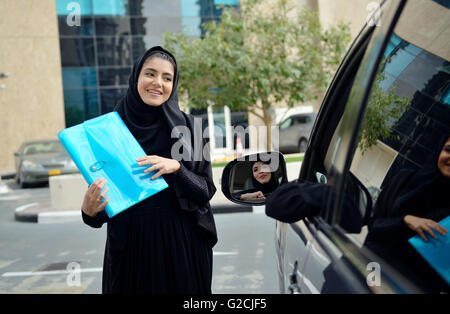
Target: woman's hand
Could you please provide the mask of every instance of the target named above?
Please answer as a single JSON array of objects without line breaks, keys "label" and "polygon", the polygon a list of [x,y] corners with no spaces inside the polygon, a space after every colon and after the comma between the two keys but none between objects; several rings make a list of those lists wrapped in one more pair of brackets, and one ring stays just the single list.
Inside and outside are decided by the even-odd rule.
[{"label": "woman's hand", "polygon": [[264,194],[260,191],[257,191],[257,192],[242,194],[240,197],[241,200],[264,200],[265,198]]},{"label": "woman's hand", "polygon": [[406,215],[403,219],[407,227],[416,232],[417,232],[424,241],[427,242],[427,238],[424,231],[431,235],[435,240],[437,237],[432,230],[438,231],[437,232],[444,236],[446,235],[448,231],[438,223],[430,219],[421,218],[416,216],[410,215]]},{"label": "woman's hand", "polygon": [[160,157],[160,156],[153,155],[137,158],[136,160],[139,166],[152,165],[152,166],[143,172],[147,173],[157,170],[159,171],[151,177],[152,180],[157,178],[164,174],[169,174],[177,172],[181,168],[181,164],[177,160]]},{"label": "woman's hand", "polygon": [[101,192],[105,186],[107,182],[104,178],[99,178],[93,182],[86,192],[84,198],[82,206],[82,210],[87,216],[94,217],[105,208],[109,201],[109,197],[105,198],[107,191],[108,193],[109,188],[107,187]]}]

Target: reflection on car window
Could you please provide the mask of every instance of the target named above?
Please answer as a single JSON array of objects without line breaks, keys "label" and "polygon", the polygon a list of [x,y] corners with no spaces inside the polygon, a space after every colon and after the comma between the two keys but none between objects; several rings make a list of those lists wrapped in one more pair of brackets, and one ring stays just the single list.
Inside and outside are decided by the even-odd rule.
[{"label": "reflection on car window", "polygon": [[370,190],[375,192],[382,188],[383,182],[387,181],[403,168],[417,169],[421,167],[431,152],[436,139],[450,129],[449,65],[447,61],[402,39],[394,33],[384,55],[384,59],[371,93],[368,106],[361,133],[358,148],[353,160],[351,170],[358,179]]},{"label": "reflection on car window", "polygon": [[[410,26],[411,22],[404,19],[396,28],[384,53],[368,102],[367,108],[360,132],[358,146],[352,160],[350,171],[368,190],[375,204],[368,226],[368,233],[359,238],[365,245],[425,291],[430,292],[445,291],[446,285],[441,278],[409,244],[408,239],[418,234],[403,217],[412,216],[419,221],[423,219],[429,219],[437,223],[450,214],[450,204],[443,191],[448,189],[448,178],[437,170],[437,155],[450,135],[450,64],[448,59],[449,41],[434,43],[440,32],[435,33],[432,38],[418,38],[405,24]],[[450,27],[448,17],[446,22],[436,21],[436,28],[444,30]]]}]

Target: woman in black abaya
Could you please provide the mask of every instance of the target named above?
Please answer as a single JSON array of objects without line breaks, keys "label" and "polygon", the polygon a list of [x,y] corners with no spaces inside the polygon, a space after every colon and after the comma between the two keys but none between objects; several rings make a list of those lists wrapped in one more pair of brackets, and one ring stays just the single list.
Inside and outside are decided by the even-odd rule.
[{"label": "woman in black abaya", "polygon": [[407,240],[418,233],[425,241],[434,241],[428,237],[436,238],[436,233],[447,236],[447,230],[440,225],[439,221],[450,215],[450,200],[448,194],[450,190],[450,134],[445,134],[437,144],[434,152],[423,168],[419,170],[402,169],[383,190],[378,199],[368,226],[369,232],[365,241],[365,245],[417,284],[426,292],[434,292],[449,291],[448,285],[427,263],[415,250]]},{"label": "woman in black abaya", "polygon": [[[135,64],[129,79],[129,87],[126,95],[115,109],[144,150],[147,155],[137,159],[138,164],[147,172],[156,171],[152,178],[163,176],[169,187],[112,218],[108,218],[104,210],[109,198],[107,194],[107,182],[102,179],[96,180],[87,190],[82,207],[83,222],[97,229],[107,222],[107,234],[103,270],[103,293],[152,293],[211,294],[212,270],[212,248],[217,241],[216,229],[209,202],[216,190],[213,182],[210,162],[204,159],[203,155],[193,155],[193,143],[203,138],[194,132],[193,117],[180,111],[178,104],[177,90],[178,74],[176,61],[171,53],[160,47],[152,47]],[[172,156],[172,146],[178,142],[182,144],[182,159],[178,156]],[[190,136],[178,130],[190,130]],[[180,136],[184,137],[172,138],[172,134]]]}]

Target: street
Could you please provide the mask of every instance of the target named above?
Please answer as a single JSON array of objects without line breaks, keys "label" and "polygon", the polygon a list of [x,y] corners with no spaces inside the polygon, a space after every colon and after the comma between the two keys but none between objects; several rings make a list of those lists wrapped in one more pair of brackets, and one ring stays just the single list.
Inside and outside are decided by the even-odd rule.
[{"label": "street", "polygon": [[[12,180],[7,180],[10,192],[0,194],[0,293],[83,293],[94,294],[101,293],[103,256],[106,236],[106,224],[100,229],[90,228],[81,221],[77,222],[45,224],[22,222],[15,221],[14,216],[15,209],[26,204],[48,199],[50,194],[48,186],[35,187],[20,190]],[[212,293],[220,294],[247,293],[251,294],[270,293],[278,293],[278,281],[276,271],[275,245],[273,241],[274,233],[274,221],[265,216],[263,209],[257,208],[253,212],[216,214],[215,218],[219,241],[213,249],[214,256]],[[80,272],[75,274],[67,265],[79,268]]]}]

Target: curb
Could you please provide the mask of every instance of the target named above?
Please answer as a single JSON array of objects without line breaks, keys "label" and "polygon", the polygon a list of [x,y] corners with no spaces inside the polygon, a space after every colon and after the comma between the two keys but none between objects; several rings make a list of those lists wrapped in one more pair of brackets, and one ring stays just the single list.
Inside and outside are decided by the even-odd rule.
[{"label": "curb", "polygon": [[15,214],[14,212],[15,219],[16,221],[27,222],[33,222],[37,223],[38,221],[38,213],[31,212],[27,212],[26,210],[31,207],[36,207],[40,204],[36,203],[31,203],[19,207],[15,209]]},{"label": "curb", "polygon": [[[43,224],[48,223],[60,223],[82,221],[81,210],[68,210],[64,211],[60,210],[55,210],[51,211],[49,207],[44,207],[39,203],[29,203],[15,209],[14,217],[16,221],[22,222],[39,223]],[[213,205],[211,206],[213,214],[238,213],[249,212],[253,212],[253,206],[242,206],[223,204],[225,205]]]},{"label": "curb", "polygon": [[15,209],[14,216],[16,221],[22,222],[43,223],[52,223],[69,222],[82,221],[81,210],[57,210],[50,206],[40,203],[28,203],[30,204],[23,205]]},{"label": "curb", "polygon": [[235,213],[250,212],[254,211],[252,206],[238,205],[231,205],[225,204],[227,205],[211,205],[211,207],[213,214]]}]

